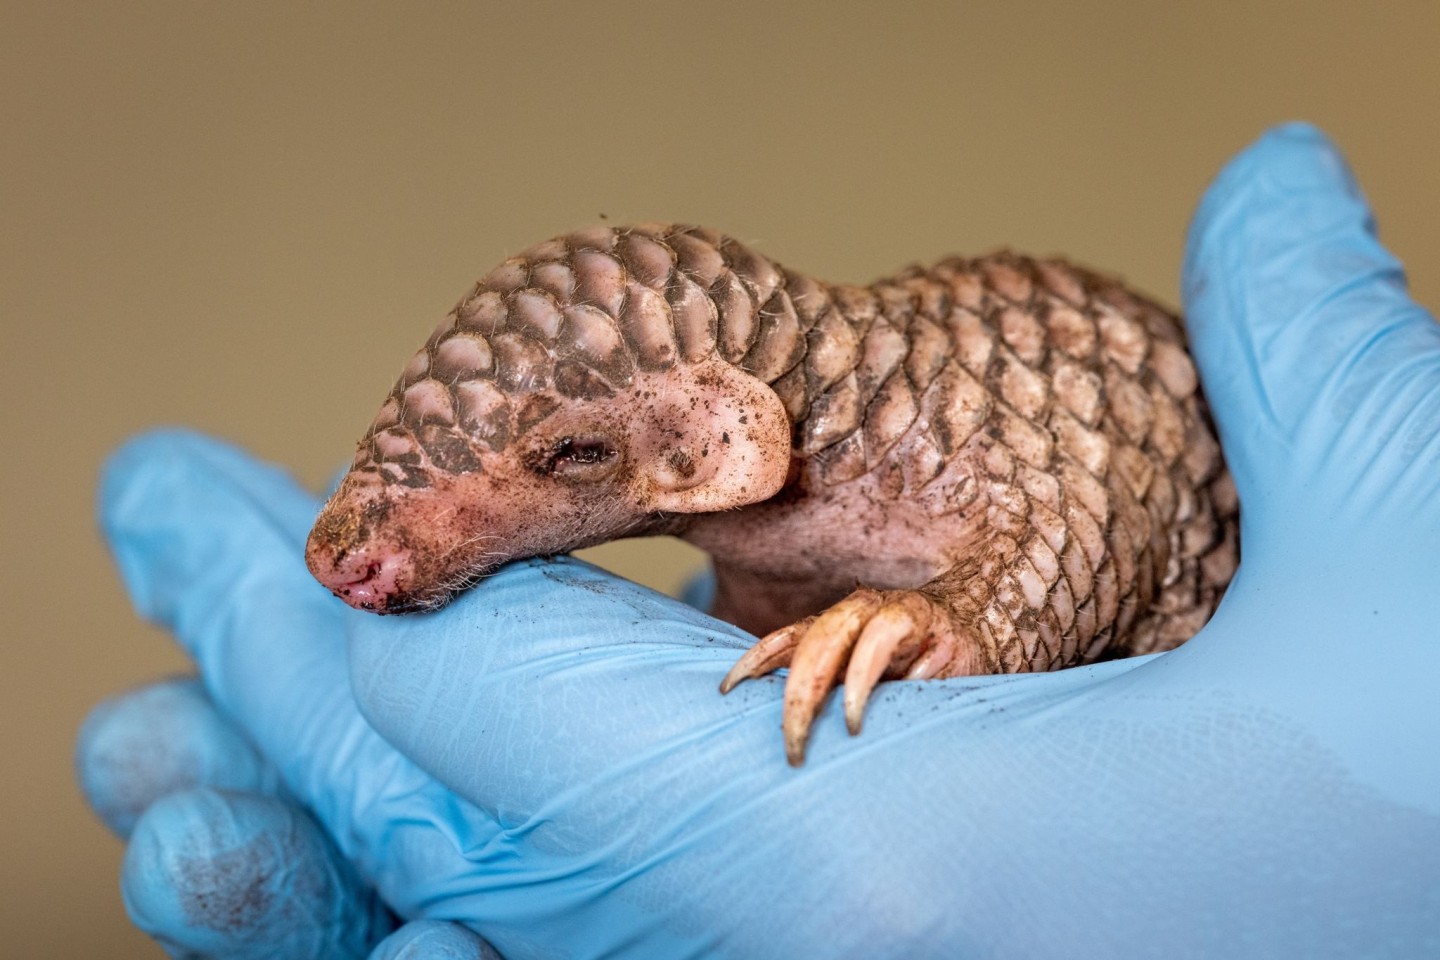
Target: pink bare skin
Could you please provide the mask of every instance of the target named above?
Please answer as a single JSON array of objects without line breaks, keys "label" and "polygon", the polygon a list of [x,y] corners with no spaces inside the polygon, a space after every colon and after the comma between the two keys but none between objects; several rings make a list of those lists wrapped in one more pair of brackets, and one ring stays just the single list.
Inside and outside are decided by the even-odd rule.
[{"label": "pink bare skin", "polygon": [[722,693],[748,678],[788,666],[783,725],[788,759],[799,765],[814,717],[828,693],[843,681],[846,724],[858,733],[869,694],[879,681],[1047,669],[1178,646],[1208,620],[1237,563],[1236,505],[1176,318],[1106,278],[1064,264],[1003,254],[914,268],[867,288],[825,284],[785,269],[713,230],[655,224],[583,231],[537,245],[491,271],[413,357],[362,442],[351,471],[317,520],[306,550],[315,577],[352,606],[385,614],[434,608],[510,559],[552,554],[627,536],[669,533],[709,552],[718,578],[714,614],[764,637],[723,679]]}]

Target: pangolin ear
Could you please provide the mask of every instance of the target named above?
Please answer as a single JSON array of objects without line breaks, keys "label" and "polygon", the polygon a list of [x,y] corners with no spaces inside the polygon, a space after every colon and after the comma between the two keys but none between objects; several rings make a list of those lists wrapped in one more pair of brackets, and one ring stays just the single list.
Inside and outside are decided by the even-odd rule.
[{"label": "pangolin ear", "polygon": [[743,506],[770,498],[783,487],[790,465],[791,423],[776,393],[755,377],[722,360],[714,359],[697,364],[682,365],[665,372],[663,382],[632,452],[637,455],[643,505],[651,510],[679,513],[713,512]]}]

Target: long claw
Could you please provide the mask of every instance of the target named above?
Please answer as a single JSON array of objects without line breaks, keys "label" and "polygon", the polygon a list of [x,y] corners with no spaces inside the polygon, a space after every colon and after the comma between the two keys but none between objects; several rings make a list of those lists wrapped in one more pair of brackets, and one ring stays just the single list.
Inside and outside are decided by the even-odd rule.
[{"label": "long claw", "polygon": [[741,682],[788,666],[797,642],[812,621],[807,619],[773,632],[756,643],[734,664],[720,685],[720,694],[727,694]]},{"label": "long claw", "polygon": [[785,690],[782,725],[787,759],[791,766],[801,766],[804,761],[805,747],[814,718],[822,701],[831,688],[860,631],[861,625],[878,604],[880,596],[872,591],[859,591],[819,615],[800,640],[793,655]]},{"label": "long claw", "polygon": [[886,605],[867,623],[852,652],[846,674],[843,701],[847,728],[853,736],[861,731],[865,707],[873,688],[892,663],[902,643],[909,647],[908,656],[912,656],[928,633],[929,610],[921,601]]}]

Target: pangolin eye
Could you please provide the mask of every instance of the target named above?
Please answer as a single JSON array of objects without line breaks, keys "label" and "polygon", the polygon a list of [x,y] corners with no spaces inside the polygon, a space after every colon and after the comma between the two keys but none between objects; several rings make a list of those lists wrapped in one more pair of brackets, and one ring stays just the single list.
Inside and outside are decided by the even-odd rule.
[{"label": "pangolin eye", "polygon": [[552,452],[549,463],[551,472],[562,474],[581,471],[589,467],[606,463],[614,459],[616,452],[605,440],[598,438],[565,437],[557,442]]}]

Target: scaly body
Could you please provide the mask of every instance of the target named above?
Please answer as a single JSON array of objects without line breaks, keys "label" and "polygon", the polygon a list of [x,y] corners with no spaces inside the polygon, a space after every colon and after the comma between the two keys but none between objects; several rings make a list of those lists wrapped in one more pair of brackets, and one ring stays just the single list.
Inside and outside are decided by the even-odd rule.
[{"label": "scaly body", "polygon": [[787,665],[786,752],[798,764],[814,712],[844,674],[847,718],[856,731],[867,695],[879,679],[1043,670],[1177,646],[1208,620],[1237,563],[1236,506],[1176,317],[1111,280],[1066,264],[1003,254],[913,268],[867,287],[820,283],[783,267],[706,228],[645,225],[583,231],[539,245],[501,264],[454,309],[409,364],[361,444],[350,474],[317,522],[306,555],[317,577],[353,606],[390,613],[437,605],[508,559],[562,551],[622,536],[663,532],[684,537],[712,554],[718,579],[716,614],[766,637],[737,664],[723,686]]}]

